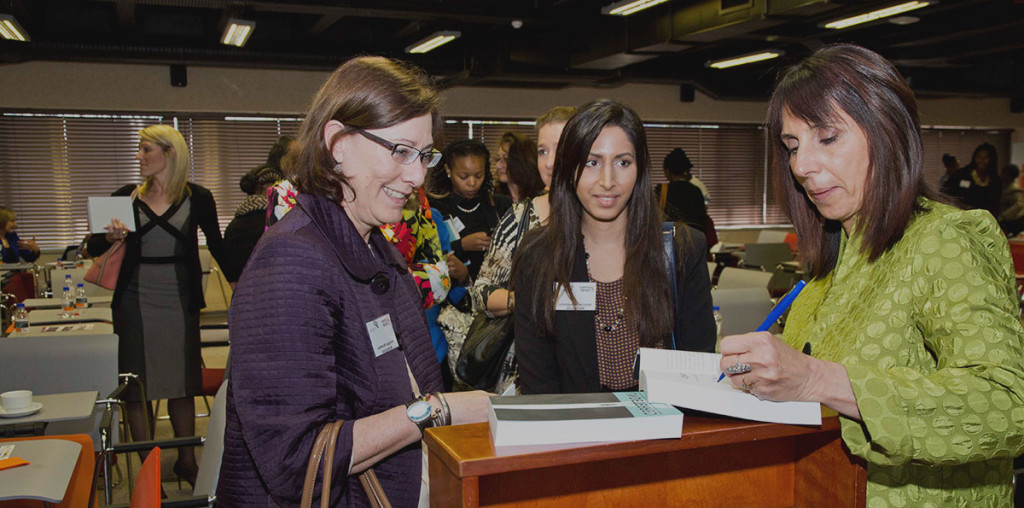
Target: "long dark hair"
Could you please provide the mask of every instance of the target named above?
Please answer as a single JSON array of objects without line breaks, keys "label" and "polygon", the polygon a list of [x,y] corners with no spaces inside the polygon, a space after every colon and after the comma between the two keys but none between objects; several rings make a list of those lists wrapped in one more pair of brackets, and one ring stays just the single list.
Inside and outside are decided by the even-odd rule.
[{"label": "long dark hair", "polygon": [[[972,155],[971,160],[967,167],[973,169],[979,169],[985,171],[989,177],[998,176],[998,166],[997,151],[994,145],[986,142],[977,146]],[[989,163],[987,168],[978,168],[975,160],[978,154],[983,151],[988,153],[989,159]]]},{"label": "long dark hair", "polygon": [[878,54],[856,45],[838,44],[824,47],[798,64],[786,70],[777,83],[768,107],[767,122],[773,176],[780,202],[796,229],[800,250],[811,276],[817,278],[825,276],[835,267],[842,231],[840,222],[825,219],[807,197],[804,190],[790,170],[789,152],[781,138],[783,113],[787,112],[811,125],[826,125],[835,123],[840,110],[850,116],[867,137],[870,161],[864,195],[854,228],[864,237],[860,247],[872,262],[900,240],[913,215],[920,211],[919,196],[940,199],[924,178],[923,155],[917,107],[913,92],[894,66]]},{"label": "long dark hair", "polygon": [[[286,177],[292,178],[299,192],[326,197],[341,203],[348,179],[335,169],[336,163],[330,148],[342,136],[351,133],[356,129],[378,129],[390,127],[411,119],[430,114],[432,119],[432,132],[436,138],[441,131],[441,116],[439,112],[439,95],[424,72],[411,64],[382,57],[357,57],[346,62],[333,72],[315,96],[298,136],[296,149],[288,153],[289,164],[285,164]],[[324,128],[330,120],[337,120],[345,127],[325,144],[323,137]]]},{"label": "long dark hair", "polygon": [[509,133],[505,136],[511,134],[508,154],[507,173],[510,184],[517,186],[519,200],[530,199],[538,195],[545,188],[539,172],[537,161],[537,144],[530,138],[521,134]]},{"label": "long dark hair", "polygon": [[490,170],[490,153],[486,146],[481,141],[470,139],[461,139],[449,143],[443,151],[442,161],[429,171],[426,180],[426,186],[429,196],[437,198],[445,198],[455,191],[453,185],[446,168],[451,169],[455,160],[464,157],[481,157],[484,161],[484,179],[480,189],[480,195],[487,197],[487,202],[493,206],[494,180]]},{"label": "long dark hair", "polygon": [[660,237],[660,220],[653,193],[650,189],[650,162],[645,133],[640,117],[631,108],[615,100],[603,99],[582,105],[565,126],[560,139],[552,174],[549,224],[532,235],[528,235],[516,256],[512,273],[518,273],[527,267],[520,267],[527,252],[542,253],[546,262],[530,264],[530,279],[536,281],[532,294],[519,296],[520,305],[527,305],[531,314],[538,317],[538,327],[545,336],[554,338],[554,284],[568,288],[581,236],[581,227],[584,210],[576,192],[576,187],[595,140],[606,126],[621,127],[634,146],[637,179],[626,207],[627,220],[626,235],[623,239],[626,251],[623,281],[626,313],[637,327],[641,346],[661,346],[672,331],[673,321],[672,302]]}]

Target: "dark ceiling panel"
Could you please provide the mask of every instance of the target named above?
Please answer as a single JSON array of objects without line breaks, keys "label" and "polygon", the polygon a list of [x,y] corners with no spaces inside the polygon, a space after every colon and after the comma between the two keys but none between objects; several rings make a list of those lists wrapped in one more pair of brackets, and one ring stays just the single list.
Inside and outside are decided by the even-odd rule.
[{"label": "dark ceiling panel", "polygon": [[[179,64],[264,68],[330,70],[349,57],[360,54],[377,54],[408,59],[424,67],[444,85],[548,88],[583,85],[607,87],[630,83],[689,84],[718,99],[762,100],[778,72],[826,43],[853,42],[874,49],[896,63],[923,96],[963,95],[1024,98],[1024,2],[1009,0],[946,0],[908,14],[919,21],[902,26],[883,20],[837,31],[821,28],[825,22],[896,4],[900,0],[729,0],[674,0],[625,19],[600,15],[601,2],[589,0],[355,0],[342,2],[335,0],[12,0],[0,4],[0,12],[14,14],[31,35],[29,44],[0,40],[0,63],[45,60]],[[774,60],[720,71],[707,68],[705,62],[762,49],[782,49],[786,55]],[[246,48],[219,45],[222,29],[230,16],[253,20],[257,26]],[[438,30],[460,30],[461,38],[426,55],[406,55],[404,48]]]}]

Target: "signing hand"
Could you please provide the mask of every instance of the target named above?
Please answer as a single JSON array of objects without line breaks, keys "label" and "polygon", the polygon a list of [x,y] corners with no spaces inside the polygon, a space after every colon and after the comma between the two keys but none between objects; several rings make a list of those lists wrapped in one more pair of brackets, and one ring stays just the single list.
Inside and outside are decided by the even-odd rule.
[{"label": "signing hand", "polygon": [[811,377],[814,362],[819,361],[794,349],[768,332],[755,332],[723,338],[720,345],[722,357],[720,366],[725,372],[725,368],[736,363],[749,364],[751,368],[748,373],[730,375],[730,380],[735,387],[741,388],[745,385],[754,394],[763,399],[779,401],[813,401]]},{"label": "signing hand", "polygon": [[745,388],[760,399],[778,401],[805,401],[818,402],[856,420],[860,420],[861,416],[846,369],[842,364],[818,359],[798,351],[767,331],[724,337],[719,345],[722,355],[720,366],[722,370],[737,363],[750,364],[750,372],[730,375],[730,381],[736,388]]},{"label": "signing hand", "polygon": [[105,227],[106,231],[105,238],[109,243],[113,243],[118,240],[123,239],[127,236],[128,230],[127,226],[118,219],[114,217],[109,225]]},{"label": "signing hand", "polygon": [[460,260],[451,251],[446,255],[446,260],[450,277],[460,284],[465,283],[469,276],[469,271],[465,264]]},{"label": "signing hand", "polygon": [[485,251],[489,246],[492,237],[486,232],[478,232],[466,236],[461,239],[462,248],[467,251]]}]

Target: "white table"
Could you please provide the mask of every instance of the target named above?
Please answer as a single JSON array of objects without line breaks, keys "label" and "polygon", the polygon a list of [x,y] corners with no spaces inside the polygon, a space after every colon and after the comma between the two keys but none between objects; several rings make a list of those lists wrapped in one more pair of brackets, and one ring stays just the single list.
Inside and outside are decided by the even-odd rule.
[{"label": "white table", "polygon": [[[33,395],[33,402],[41,403],[43,407],[37,412],[33,414],[16,418],[0,418],[0,426],[40,423],[83,419],[91,416],[98,396],[98,391],[89,391],[52,394],[46,395]],[[20,389],[19,387],[0,387],[4,391]]]},{"label": "white table", "polygon": [[28,316],[30,326],[46,324],[60,325],[64,324],[90,322],[112,322],[112,310],[108,307],[93,307],[82,309],[75,309],[77,314],[66,318],[62,316],[62,309],[39,309],[29,312]]},{"label": "white table", "polygon": [[26,332],[12,332],[9,337],[55,336],[72,335],[106,335],[114,333],[113,325],[109,323],[99,322],[92,322],[88,323],[67,323],[55,325],[31,325]]},{"label": "white table", "polygon": [[[23,301],[27,309],[31,310],[36,309],[60,309],[62,304],[62,299],[56,298],[30,298]],[[88,296],[88,303],[90,307],[109,307],[112,301],[112,295]]]},{"label": "white table", "polygon": [[0,441],[0,445],[14,445],[12,456],[27,460],[30,464],[0,471],[0,500],[17,499],[31,499],[54,503],[62,502],[66,494],[70,480],[81,452],[81,443],[59,439],[41,439],[10,442]]},{"label": "white table", "polygon": [[36,266],[34,263],[28,263],[21,262],[17,263],[0,263],[0,271],[10,271],[29,270]]}]

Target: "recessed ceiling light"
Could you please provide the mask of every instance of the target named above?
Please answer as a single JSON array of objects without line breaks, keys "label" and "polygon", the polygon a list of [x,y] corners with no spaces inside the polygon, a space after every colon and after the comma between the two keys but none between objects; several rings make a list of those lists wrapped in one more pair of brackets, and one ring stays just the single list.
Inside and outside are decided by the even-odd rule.
[{"label": "recessed ceiling light", "polygon": [[230,18],[223,34],[221,42],[222,44],[240,47],[244,46],[254,30],[255,25],[255,21],[234,18]]},{"label": "recessed ceiling light", "polygon": [[413,54],[420,53],[425,53],[454,40],[462,35],[460,31],[439,31],[405,48],[405,52]]},{"label": "recessed ceiling light", "polygon": [[908,16],[898,16],[888,19],[889,23],[902,26],[917,23],[921,19],[915,16]]},{"label": "recessed ceiling light", "polygon": [[5,39],[14,41],[27,42],[31,40],[27,33],[12,15],[4,14],[0,14],[0,36]]},{"label": "recessed ceiling light", "polygon": [[601,8],[602,14],[609,15],[615,15],[626,16],[657,5],[667,2],[669,0],[623,0]]},{"label": "recessed ceiling light", "polygon": [[784,51],[778,50],[767,50],[720,60],[706,62],[705,66],[717,69],[723,69],[732,67],[771,59],[776,58],[784,54]]},{"label": "recessed ceiling light", "polygon": [[840,29],[892,16],[938,3],[932,0],[926,1],[912,1],[899,4],[855,16],[826,23],[822,26],[827,29]]}]

